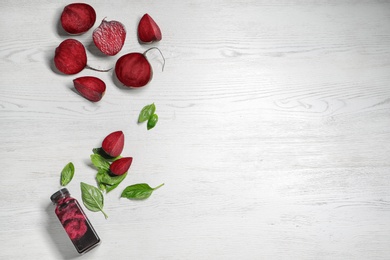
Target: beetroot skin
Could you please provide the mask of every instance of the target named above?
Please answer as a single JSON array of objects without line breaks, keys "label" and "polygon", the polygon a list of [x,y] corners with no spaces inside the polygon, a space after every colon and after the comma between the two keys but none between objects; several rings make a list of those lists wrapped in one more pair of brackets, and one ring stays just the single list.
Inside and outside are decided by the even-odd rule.
[{"label": "beetroot skin", "polygon": [[83,76],[85,77],[80,77],[73,80],[74,86],[77,91],[85,98],[93,102],[96,102],[101,100],[105,93],[106,87],[105,83],[101,80],[98,78],[90,76]]},{"label": "beetroot skin", "polygon": [[61,15],[61,24],[65,31],[71,34],[81,34],[89,30],[94,24],[96,20],[96,13],[94,9],[90,5],[83,3],[75,3],[66,5]]},{"label": "beetroot skin", "polygon": [[115,72],[118,80],[126,86],[136,88],[145,86],[152,78],[152,70],[151,66],[146,58],[144,54],[138,53],[129,53],[119,58],[116,63],[115,68]]},{"label": "beetroot skin", "polygon": [[162,39],[162,34],[160,29],[156,22],[147,14],[144,14],[144,15],[141,19],[138,25],[138,37],[140,42],[143,43],[150,43],[154,42],[159,41]]},{"label": "beetroot skin", "polygon": [[126,36],[126,32],[125,28],[123,24],[117,21],[109,21],[103,20],[99,26],[99,27],[94,30],[92,37],[95,44],[98,49],[103,53],[107,55],[112,56],[116,55],[122,48],[124,44]]},{"label": "beetroot skin", "polygon": [[56,48],[55,52],[54,63],[57,69],[61,72],[69,75],[78,73],[83,70],[86,66],[87,62],[87,58],[85,48],[82,43],[74,39],[66,39]]}]

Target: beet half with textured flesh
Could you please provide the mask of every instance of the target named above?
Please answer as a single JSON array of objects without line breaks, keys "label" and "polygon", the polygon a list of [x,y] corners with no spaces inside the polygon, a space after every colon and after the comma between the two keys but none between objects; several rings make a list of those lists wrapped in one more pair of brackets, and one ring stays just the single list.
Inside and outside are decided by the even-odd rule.
[{"label": "beet half with textured flesh", "polygon": [[103,20],[99,26],[99,27],[94,30],[92,36],[94,43],[99,50],[103,53],[107,55],[112,56],[116,55],[122,48],[124,44],[126,36],[126,32],[125,28],[123,24],[117,21],[109,21]]}]

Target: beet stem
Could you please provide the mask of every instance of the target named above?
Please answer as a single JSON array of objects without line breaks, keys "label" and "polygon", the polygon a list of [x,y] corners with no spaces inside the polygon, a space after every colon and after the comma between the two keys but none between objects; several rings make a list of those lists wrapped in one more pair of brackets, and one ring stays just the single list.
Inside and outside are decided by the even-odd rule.
[{"label": "beet stem", "polygon": [[163,60],[162,71],[164,71],[165,62],[165,58],[160,49],[156,47],[152,47],[148,49],[142,54],[145,56],[146,56],[147,52],[153,49],[154,49],[158,50]]},{"label": "beet stem", "polygon": [[99,69],[92,67],[88,65],[87,64],[86,68],[96,71],[101,72],[107,72],[113,69],[114,68],[104,69],[106,70],[100,69]]}]

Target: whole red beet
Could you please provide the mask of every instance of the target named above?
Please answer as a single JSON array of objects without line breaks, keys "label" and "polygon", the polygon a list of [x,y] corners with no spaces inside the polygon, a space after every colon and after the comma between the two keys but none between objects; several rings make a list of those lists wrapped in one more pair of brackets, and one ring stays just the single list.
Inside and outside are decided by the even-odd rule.
[{"label": "whole red beet", "polygon": [[112,133],[111,133],[107,136],[105,138],[102,143],[102,148],[104,152],[108,155],[112,157],[116,157],[120,155],[122,153],[124,146],[124,135],[122,131],[117,131]]},{"label": "whole red beet", "polygon": [[87,58],[85,48],[82,43],[74,39],[66,39],[56,48],[55,52],[54,63],[58,70],[63,73],[68,75],[77,73],[81,71],[86,67],[87,63]]},{"label": "whole red beet", "polygon": [[117,21],[109,21],[103,20],[99,26],[99,27],[94,30],[92,37],[95,44],[98,49],[103,53],[107,55],[112,56],[116,55],[122,48],[124,44],[126,36],[126,32],[125,28],[123,24]]},{"label": "whole red beet", "polygon": [[96,20],[96,13],[94,9],[90,5],[83,3],[74,3],[66,6],[65,7],[61,15],[61,24],[65,31],[71,34],[80,34],[85,32],[89,30],[94,24]]},{"label": "whole red beet", "polygon": [[153,73],[152,68],[149,62],[146,57],[147,52],[152,49],[157,49],[160,53],[164,60],[165,65],[165,61],[164,57],[159,49],[154,46],[143,53],[129,53],[119,58],[116,63],[115,68],[115,73],[119,81],[125,85],[125,86],[130,87],[136,88],[145,86],[151,79]]},{"label": "whole red beet", "polygon": [[74,86],[77,91],[84,97],[89,100],[93,102],[96,102],[101,100],[105,93],[106,87],[105,83],[103,81],[96,77],[88,76],[83,76],[85,77],[80,77],[73,80]]},{"label": "whole red beet", "polygon": [[156,41],[160,41],[162,38],[162,34],[160,29],[156,22],[147,14],[144,14],[144,15],[141,19],[138,25],[138,37],[141,43],[151,43]]}]

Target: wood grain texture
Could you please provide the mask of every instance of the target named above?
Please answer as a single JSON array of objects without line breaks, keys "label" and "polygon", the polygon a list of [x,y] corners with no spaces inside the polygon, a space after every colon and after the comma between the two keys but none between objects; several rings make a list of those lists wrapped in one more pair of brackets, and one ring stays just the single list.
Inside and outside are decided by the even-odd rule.
[{"label": "wood grain texture", "polygon": [[[103,241],[102,245],[85,255],[82,259],[325,259],[388,259],[390,255],[390,87],[390,1],[311,1],[307,0],[253,1],[247,0],[151,1],[90,1],[97,13],[95,28],[104,17],[124,23],[128,33],[124,49],[115,57],[101,57],[91,41],[92,30],[78,37],[65,35],[58,22],[61,11],[69,1],[5,1],[1,3],[0,28],[0,125],[2,177],[0,208],[0,259],[77,259],[76,253],[55,216],[48,197],[59,188],[59,174],[67,162],[72,161],[77,169],[74,179],[67,187],[80,200],[80,181],[94,184],[95,169],[90,166],[89,158],[92,148],[97,147],[108,133],[121,129],[127,137],[123,154],[135,157],[130,173],[120,188],[105,196],[105,210],[110,217],[106,221],[101,213],[86,212]],[[161,27],[164,38],[158,45],[167,60],[163,72],[160,54],[151,51],[147,54],[154,71],[153,79],[147,87],[135,90],[125,89],[116,83],[112,74],[85,70],[76,76],[91,75],[100,77],[108,85],[106,94],[100,103],[89,103],[73,91],[72,76],[64,76],[55,71],[52,60],[56,46],[65,38],[76,38],[85,44],[90,65],[102,68],[112,67],[119,55],[134,51],[142,52],[149,47],[139,45],[136,36],[137,22],[144,13],[149,13]],[[145,181],[152,186],[166,183],[147,200],[134,202],[118,198],[124,186]],[[159,121],[155,129],[146,132],[146,126],[137,124],[138,114],[143,105],[156,103]]]}]

